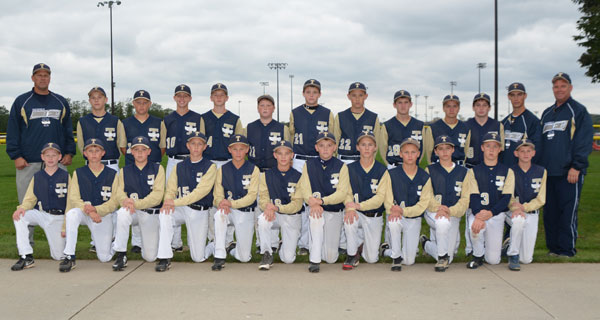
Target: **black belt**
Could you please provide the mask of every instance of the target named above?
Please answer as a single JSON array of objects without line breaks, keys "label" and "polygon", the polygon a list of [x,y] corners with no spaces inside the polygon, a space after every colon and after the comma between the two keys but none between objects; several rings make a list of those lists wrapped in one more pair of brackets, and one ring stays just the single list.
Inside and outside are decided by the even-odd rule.
[{"label": "black belt", "polygon": [[367,217],[373,218],[374,217],[380,217],[384,214],[381,212],[371,212],[365,213],[367,212],[360,212]]},{"label": "black belt", "polygon": [[296,155],[296,159],[304,160],[308,160],[312,158],[316,158],[319,156],[312,156],[300,155]]},{"label": "black belt", "polygon": [[177,160],[184,160],[189,157],[189,154],[184,154],[186,155],[179,155],[169,156],[169,158]]},{"label": "black belt", "polygon": [[[119,164],[119,160],[117,159],[111,159],[109,160],[101,160],[100,162],[105,165]],[[89,163],[86,159],[86,166]]]},{"label": "black belt", "polygon": [[207,210],[210,208],[208,207],[203,207],[205,206],[194,204],[189,205],[187,206],[192,209],[202,211]]},{"label": "black belt", "polygon": [[160,209],[158,208],[149,208],[147,209],[142,209],[141,211],[145,212],[149,214],[158,214],[160,213]]},{"label": "black belt", "polygon": [[51,209],[47,211],[46,212],[52,215],[64,215],[64,210],[56,209]]},{"label": "black belt", "polygon": [[344,155],[340,155],[340,159],[343,160],[356,160],[360,159],[360,156],[355,155],[351,156]]},{"label": "black belt", "polygon": [[456,164],[461,166],[465,166],[465,161],[463,160],[456,160],[455,162]]},{"label": "black belt", "polygon": [[252,207],[245,207],[247,208],[233,209],[236,210],[244,212],[250,212],[254,211],[254,208]]}]

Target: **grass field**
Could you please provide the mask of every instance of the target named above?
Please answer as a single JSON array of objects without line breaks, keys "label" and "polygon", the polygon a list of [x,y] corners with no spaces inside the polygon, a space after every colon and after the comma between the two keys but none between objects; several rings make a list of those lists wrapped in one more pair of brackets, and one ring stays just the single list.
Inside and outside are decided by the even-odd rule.
[{"label": "grass field", "polygon": [[[577,241],[578,254],[574,258],[566,259],[548,257],[545,242],[542,219],[540,217],[540,223],[534,258],[535,262],[600,262],[600,216],[598,212],[600,205],[600,199],[598,190],[600,190],[600,152],[594,152],[590,157],[590,165],[583,189],[579,213],[579,237]],[[0,150],[0,185],[3,186],[0,195],[0,211],[1,215],[0,224],[0,258],[18,258],[16,246],[15,232],[11,217],[18,203],[15,181],[15,171],[13,163],[8,157],[5,151],[5,145],[1,145]],[[90,233],[87,227],[83,226],[80,229],[76,255],[78,259],[96,259],[95,254],[88,252],[90,239]],[[34,258],[50,258],[48,247],[42,228],[36,227],[35,236]],[[464,255],[464,236],[462,238],[458,256],[454,258],[456,262],[468,261]],[[73,164],[69,168],[70,172],[83,165],[83,158],[79,155],[74,158]],[[192,261],[188,252],[175,254],[174,261]],[[434,262],[433,258],[421,255],[417,258],[417,262]],[[427,225],[423,219],[422,233],[429,234]],[[298,257],[297,262],[308,262],[308,257]],[[130,254],[129,259],[141,259],[140,255]],[[261,257],[254,255],[252,261],[259,262]],[[462,218],[461,235],[464,235],[464,220]],[[392,262],[388,258],[383,262]],[[184,243],[186,242],[184,228]]]}]

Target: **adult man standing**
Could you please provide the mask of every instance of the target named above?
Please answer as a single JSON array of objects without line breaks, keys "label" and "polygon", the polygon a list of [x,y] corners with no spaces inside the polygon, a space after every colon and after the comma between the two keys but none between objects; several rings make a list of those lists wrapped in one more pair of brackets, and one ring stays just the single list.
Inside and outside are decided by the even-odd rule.
[{"label": "adult man standing", "polygon": [[7,145],[6,150],[10,158],[15,161],[17,190],[19,203],[21,203],[25,194],[30,181],[34,174],[42,168],[42,161],[40,157],[42,146],[49,142],[57,143],[63,152],[63,156],[60,164],[66,166],[71,164],[72,157],[76,152],[76,146],[74,140],[69,105],[65,98],[49,90],[49,86],[51,78],[51,69],[46,63],[39,63],[34,66],[31,78],[34,84],[33,89],[17,97],[12,106],[8,121],[7,134]]},{"label": "adult man standing", "polygon": [[551,256],[573,257],[576,253],[575,245],[577,236],[577,211],[586,170],[589,164],[588,157],[592,150],[593,130],[591,118],[586,108],[570,96],[573,88],[570,75],[560,72],[552,78],[552,89],[556,102],[544,111],[541,118],[542,134],[540,164],[547,169],[547,190],[543,216],[547,247]]}]

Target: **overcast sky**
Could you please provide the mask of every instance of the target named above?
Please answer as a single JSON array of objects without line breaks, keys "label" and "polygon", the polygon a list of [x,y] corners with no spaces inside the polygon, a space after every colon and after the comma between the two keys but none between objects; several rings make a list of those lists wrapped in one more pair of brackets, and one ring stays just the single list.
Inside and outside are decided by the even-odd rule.
[{"label": "overcast sky", "polygon": [[[228,86],[230,94],[228,108],[237,114],[239,100],[243,124],[256,120],[256,97],[264,91],[259,82],[268,81],[267,93],[276,96],[276,72],[267,67],[268,62],[286,62],[289,66],[280,72],[280,120],[288,120],[290,109],[290,74],[293,74],[293,106],[302,104],[301,87],[305,79],[316,78],[322,82],[322,103],[336,113],[350,107],[346,95],[349,83],[363,81],[368,87],[367,107],[388,119],[395,114],[392,104],[393,93],[401,88],[418,95],[418,118],[424,120],[425,94],[434,111],[441,115],[441,99],[450,92],[450,81],[457,81],[454,91],[463,101],[461,114],[466,117],[472,116],[471,100],[478,90],[478,62],[488,63],[481,73],[481,88],[493,97],[494,85],[494,38],[493,1],[489,0],[368,1],[183,1],[123,0],[122,4],[113,8],[115,100],[120,101],[131,97],[136,89],[148,89],[154,102],[174,109],[173,90],[181,82],[190,85],[193,93],[192,109],[203,112],[210,108],[209,91],[212,83],[223,82]],[[86,100],[89,88],[100,85],[110,92],[110,62],[109,9],[96,7],[97,1],[19,1],[7,0],[0,3],[0,60],[0,105],[11,106],[16,96],[31,89],[31,68],[35,63],[44,62],[52,67],[51,90],[74,100]],[[570,73],[574,83],[573,97],[588,107],[589,113],[600,113],[600,93],[598,84],[592,84],[577,61],[583,50],[571,39],[577,32],[575,25],[580,15],[572,1],[520,0],[499,0],[499,115],[506,116],[508,108],[505,86],[514,81],[522,81],[528,90],[527,108],[540,112],[554,102],[550,79],[559,71]]]}]

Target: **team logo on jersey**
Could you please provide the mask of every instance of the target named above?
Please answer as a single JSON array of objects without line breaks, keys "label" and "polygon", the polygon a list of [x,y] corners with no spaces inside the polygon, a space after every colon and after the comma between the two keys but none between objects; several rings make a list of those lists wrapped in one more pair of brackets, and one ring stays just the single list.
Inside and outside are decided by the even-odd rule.
[{"label": "team logo on jersey", "polygon": [[231,137],[231,136],[234,132],[233,127],[234,129],[234,126],[230,124],[225,123],[222,128],[223,136],[227,138]]},{"label": "team logo on jersey", "polygon": [[203,175],[203,173],[201,172],[197,172],[196,177],[196,182],[199,183],[200,183],[201,179]]},{"label": "team logo on jersey", "polygon": [[247,190],[248,189],[250,184],[250,180],[252,176],[251,174],[249,175],[243,175],[242,180],[243,189]]},{"label": "team logo on jersey", "polygon": [[110,198],[112,194],[111,190],[111,186],[103,186],[101,191],[100,194],[102,196],[102,200],[104,201],[108,201]]},{"label": "team logo on jersey", "polygon": [[195,122],[186,122],[184,128],[186,132],[186,135],[191,135],[197,131],[196,124]]},{"label": "team logo on jersey", "polygon": [[147,183],[149,186],[153,186],[155,182],[155,176],[153,173],[152,175],[148,175],[147,178]]},{"label": "team logo on jersey", "polygon": [[549,131],[565,131],[568,125],[569,120],[562,120],[564,121],[549,122],[545,123],[543,127],[543,133],[545,133]]},{"label": "team logo on jersey", "polygon": [[373,131],[373,126],[367,125],[363,125],[363,127],[362,132],[367,133],[368,133]]},{"label": "team logo on jersey", "polygon": [[417,188],[417,194],[420,198],[421,195],[423,185],[422,187],[422,185],[418,185]]},{"label": "team logo on jersey", "polygon": [[106,127],[104,131],[104,136],[106,137],[106,141],[114,141],[116,137],[116,132],[115,128],[112,128]]},{"label": "team logo on jersey", "polygon": [[531,187],[534,191],[535,193],[539,193],[541,187],[542,179],[543,178],[535,178],[533,179],[532,180]]},{"label": "team logo on jersey", "polygon": [[43,118],[41,121],[42,125],[45,127],[49,127],[50,123],[51,123],[49,118]]},{"label": "team logo on jersey", "polygon": [[462,186],[463,182],[460,181],[456,181],[454,188],[454,192],[455,191],[457,196],[460,196],[460,194],[462,190]]},{"label": "team logo on jersey", "polygon": [[149,137],[151,141],[158,141],[159,137],[160,139],[159,129],[157,128],[149,128],[148,131],[148,137]]},{"label": "team logo on jersey", "polygon": [[417,140],[417,141],[421,141],[422,139],[422,131],[417,130],[413,130],[411,134],[411,138]]},{"label": "team logo on jersey", "polygon": [[497,190],[502,191],[503,187],[505,183],[505,176],[496,176],[496,178],[495,185],[497,186]]},{"label": "team logo on jersey", "polygon": [[331,174],[330,182],[333,188],[336,190],[339,182],[339,173],[333,173],[335,174]]},{"label": "team logo on jersey", "polygon": [[294,192],[295,192],[297,183],[289,182],[288,181],[287,192],[289,193],[290,197],[291,197]]},{"label": "team logo on jersey", "polygon": [[67,183],[56,183],[55,187],[55,191],[57,195],[58,198],[63,198],[66,196],[67,192]]},{"label": "team logo on jersey", "polygon": [[377,191],[379,185],[378,184],[379,180],[377,179],[371,179],[371,182],[370,187],[373,194],[375,194]]},{"label": "team logo on jersey", "polygon": [[460,143],[460,147],[464,148],[466,141],[467,134],[463,133],[459,133],[458,138],[458,142]]},{"label": "team logo on jersey", "polygon": [[282,142],[283,142],[281,138],[281,133],[279,132],[270,132],[269,135],[269,140],[271,143],[271,145],[275,145],[281,141]]},{"label": "team logo on jersey", "polygon": [[326,121],[317,121],[316,129],[317,129],[319,133],[322,132],[328,131],[328,122]]}]

